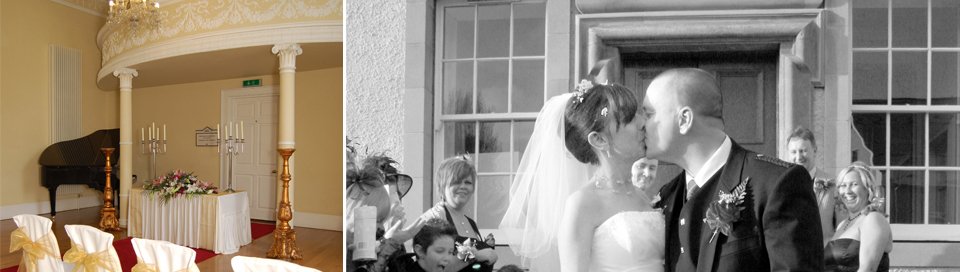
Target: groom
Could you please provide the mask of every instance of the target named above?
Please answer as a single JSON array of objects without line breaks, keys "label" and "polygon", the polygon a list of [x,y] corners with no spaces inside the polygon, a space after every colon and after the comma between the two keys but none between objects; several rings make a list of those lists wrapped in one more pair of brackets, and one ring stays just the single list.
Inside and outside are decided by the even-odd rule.
[{"label": "groom", "polygon": [[[686,171],[660,189],[661,200],[655,205],[663,209],[666,221],[665,271],[823,271],[823,247],[820,220],[810,177],[803,167],[786,163],[777,159],[746,150],[730,139],[724,131],[721,94],[715,78],[708,72],[693,68],[668,70],[657,76],[649,85],[642,107],[647,115],[646,132],[647,156],[678,165]],[[738,195],[742,191],[743,203],[731,203],[722,209],[720,193]],[[722,224],[732,226],[728,231],[723,231]]]}]

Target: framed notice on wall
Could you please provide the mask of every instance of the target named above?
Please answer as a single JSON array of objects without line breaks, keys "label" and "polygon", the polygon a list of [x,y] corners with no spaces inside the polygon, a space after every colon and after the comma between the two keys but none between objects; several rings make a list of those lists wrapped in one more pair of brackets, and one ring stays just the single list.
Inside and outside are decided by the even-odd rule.
[{"label": "framed notice on wall", "polygon": [[218,131],[209,127],[205,127],[204,129],[200,130],[196,130],[196,146],[217,146],[217,141]]}]

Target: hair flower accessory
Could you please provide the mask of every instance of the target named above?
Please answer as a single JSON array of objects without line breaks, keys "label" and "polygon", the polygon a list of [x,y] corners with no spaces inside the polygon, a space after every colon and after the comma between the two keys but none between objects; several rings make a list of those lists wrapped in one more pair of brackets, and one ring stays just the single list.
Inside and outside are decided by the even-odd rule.
[{"label": "hair flower accessory", "polygon": [[703,221],[708,224],[710,228],[714,230],[712,235],[708,243],[712,243],[719,233],[729,236],[732,230],[732,224],[740,220],[740,212],[745,209],[742,205],[745,197],[746,185],[750,181],[750,177],[746,177],[734,190],[729,193],[719,192],[719,201],[710,204],[706,213],[706,217]]},{"label": "hair flower accessory", "polygon": [[594,85],[590,80],[586,79],[582,79],[579,84],[578,83],[575,87],[575,93],[576,99],[573,103],[582,103],[583,101],[583,95],[591,89]]},{"label": "hair flower accessory", "polygon": [[608,108],[607,107],[603,107],[605,108],[602,108],[601,112],[601,116],[602,116],[606,117],[608,112]]}]

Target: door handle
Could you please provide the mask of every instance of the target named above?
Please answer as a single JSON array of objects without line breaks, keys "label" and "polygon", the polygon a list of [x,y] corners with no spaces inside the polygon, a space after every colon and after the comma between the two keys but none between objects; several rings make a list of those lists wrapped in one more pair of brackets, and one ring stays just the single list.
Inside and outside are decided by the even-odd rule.
[{"label": "door handle", "polygon": [[271,173],[275,173],[273,174],[277,173],[277,170],[272,170]]}]

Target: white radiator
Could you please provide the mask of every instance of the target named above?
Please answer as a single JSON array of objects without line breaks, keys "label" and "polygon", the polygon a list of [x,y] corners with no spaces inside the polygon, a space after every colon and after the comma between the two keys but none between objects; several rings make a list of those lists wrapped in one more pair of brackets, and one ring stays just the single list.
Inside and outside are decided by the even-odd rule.
[{"label": "white radiator", "polygon": [[82,92],[81,81],[81,50],[55,45],[50,45],[50,109],[51,123],[50,121],[51,144],[81,137],[81,96]]},{"label": "white radiator", "polygon": [[57,191],[56,193],[59,197],[59,195],[63,195],[74,194],[79,195],[83,189],[87,187],[86,185],[74,184],[65,184],[57,187]]}]

